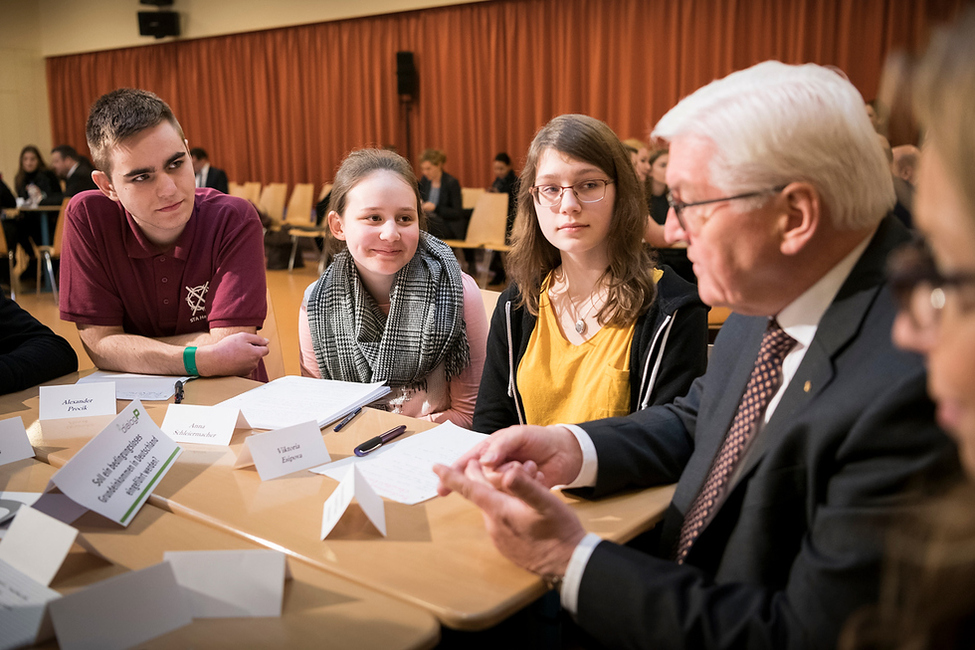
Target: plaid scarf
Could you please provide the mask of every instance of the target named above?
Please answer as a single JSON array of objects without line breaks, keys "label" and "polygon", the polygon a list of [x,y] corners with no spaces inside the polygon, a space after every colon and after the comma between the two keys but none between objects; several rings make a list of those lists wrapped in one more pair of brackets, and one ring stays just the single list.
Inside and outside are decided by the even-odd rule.
[{"label": "plaid scarf", "polygon": [[437,239],[421,231],[416,255],[397,273],[391,289],[389,315],[384,314],[362,283],[352,257],[347,250],[337,254],[308,298],[307,313],[317,362],[323,378],[359,382],[387,381],[391,387],[403,387],[413,390],[426,390],[426,378],[440,363],[444,363],[446,380],[456,377],[471,362],[464,318],[464,298],[460,268],[450,248]]}]

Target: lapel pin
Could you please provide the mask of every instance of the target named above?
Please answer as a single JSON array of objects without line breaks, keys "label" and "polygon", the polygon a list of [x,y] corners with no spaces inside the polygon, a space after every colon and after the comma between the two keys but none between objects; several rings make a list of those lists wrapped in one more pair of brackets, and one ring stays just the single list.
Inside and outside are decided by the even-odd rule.
[{"label": "lapel pin", "polygon": [[808,393],[811,389],[811,382],[807,380],[804,384],[804,392]]}]

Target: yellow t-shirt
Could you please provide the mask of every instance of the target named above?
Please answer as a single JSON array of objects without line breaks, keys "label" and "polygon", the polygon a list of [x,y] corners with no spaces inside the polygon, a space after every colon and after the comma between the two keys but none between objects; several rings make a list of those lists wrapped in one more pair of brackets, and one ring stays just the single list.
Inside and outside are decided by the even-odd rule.
[{"label": "yellow t-shirt", "polygon": [[630,398],[629,361],[635,323],[623,328],[604,325],[593,337],[578,346],[565,340],[549,299],[545,281],[539,300],[539,315],[524,355],[518,366],[517,382],[524,406],[526,423],[540,425],[583,422],[599,418],[625,415],[630,412]]}]

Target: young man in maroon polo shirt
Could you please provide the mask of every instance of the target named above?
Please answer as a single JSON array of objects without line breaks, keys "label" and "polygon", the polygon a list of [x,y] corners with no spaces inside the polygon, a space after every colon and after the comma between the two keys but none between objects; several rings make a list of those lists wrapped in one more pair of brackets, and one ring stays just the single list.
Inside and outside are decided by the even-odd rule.
[{"label": "young man in maroon polo shirt", "polygon": [[263,324],[267,311],[262,226],[251,203],[208,189],[197,189],[186,140],[169,106],[151,92],[121,88],[102,96],[92,107],[85,130],[96,169],[92,176],[100,190],[80,193],[71,201],[65,215],[61,264],[61,319],[76,322],[83,344],[97,367],[101,369],[153,374],[246,375],[267,381],[262,359],[268,353],[267,340],[255,333]]}]

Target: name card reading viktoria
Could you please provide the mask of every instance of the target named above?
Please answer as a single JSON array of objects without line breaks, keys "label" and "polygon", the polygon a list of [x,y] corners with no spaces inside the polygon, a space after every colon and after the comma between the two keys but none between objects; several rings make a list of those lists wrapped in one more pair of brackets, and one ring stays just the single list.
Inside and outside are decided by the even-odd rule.
[{"label": "name card reading viktoria", "polygon": [[39,420],[46,420],[109,415],[116,415],[115,382],[103,382],[52,386],[40,386],[39,391],[40,399]]},{"label": "name card reading viktoria", "polygon": [[170,468],[182,450],[149,418],[140,400],[135,400],[52,477],[51,481],[73,500],[126,527],[153,489]]},{"label": "name card reading viktoria", "polygon": [[320,430],[314,420],[304,423],[260,434],[253,435],[247,438],[237,466],[242,466],[248,451],[262,480],[269,480],[298,471],[307,469],[331,461]]},{"label": "name card reading viktoria", "polygon": [[178,443],[190,443],[226,446],[230,444],[235,428],[251,428],[237,407],[207,406],[180,404],[169,404],[161,429],[172,439]]}]

